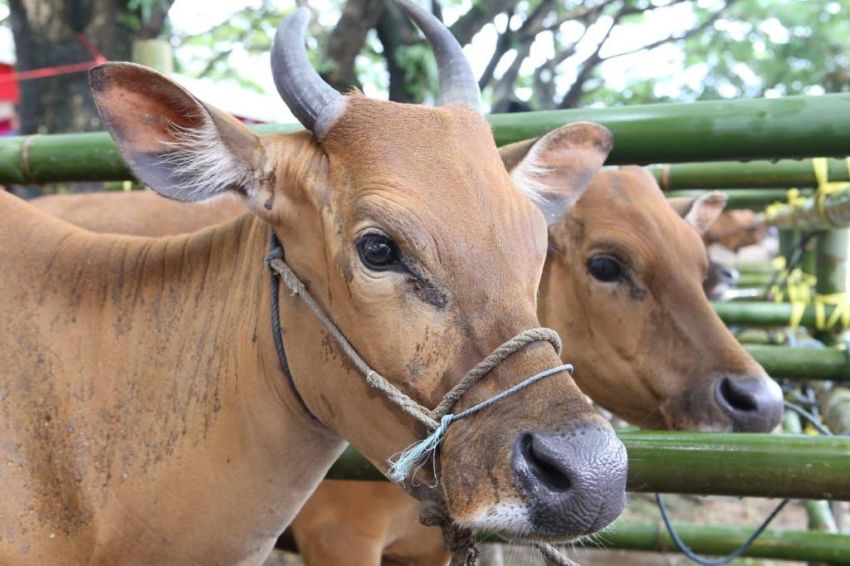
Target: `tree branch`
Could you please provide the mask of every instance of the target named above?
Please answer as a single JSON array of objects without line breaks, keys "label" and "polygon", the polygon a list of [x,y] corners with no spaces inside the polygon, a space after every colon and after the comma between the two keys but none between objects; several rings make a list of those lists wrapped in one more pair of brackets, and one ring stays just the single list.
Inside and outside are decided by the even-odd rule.
[{"label": "tree branch", "polygon": [[323,74],[323,78],[333,87],[338,90],[344,92],[356,85],[356,79],[354,68],[355,57],[360,53],[368,32],[376,23],[381,12],[382,4],[381,0],[348,0],[343,9],[341,16],[329,38],[325,52],[325,59],[331,63],[331,68]]},{"label": "tree branch", "polygon": [[[598,66],[605,61],[657,47],[670,42],[680,41],[699,33],[711,26],[736,0],[728,0],[721,8],[705,21],[684,33],[677,36],[671,36],[644,45],[640,47],[603,57],[600,54],[611,33],[616,26],[625,16],[635,13],[643,13],[647,11],[629,7],[626,0],[618,11],[613,17],[612,24],[592,54],[583,64],[576,79],[558,105],[560,109],[575,107],[583,94],[584,85]],[[665,8],[688,0],[672,0],[665,5],[651,8],[656,9]]]},{"label": "tree branch", "polygon": [[484,26],[492,21],[495,16],[511,8],[516,2],[516,0],[491,0],[489,1],[475,1],[470,9],[451,25],[449,29],[461,45],[467,45],[472,39]]},{"label": "tree branch", "polygon": [[728,8],[738,0],[727,0],[726,4],[699,25],[677,36],[672,35],[636,48],[603,57],[601,61],[605,61],[629,55],[646,50],[650,50],[668,43],[681,41],[700,33],[715,23]]}]

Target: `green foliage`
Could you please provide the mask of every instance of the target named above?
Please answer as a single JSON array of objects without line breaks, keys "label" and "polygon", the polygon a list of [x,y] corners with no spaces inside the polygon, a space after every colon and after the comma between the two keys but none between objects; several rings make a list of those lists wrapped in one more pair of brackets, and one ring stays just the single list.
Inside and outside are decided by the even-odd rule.
[{"label": "green foliage", "polygon": [[[610,69],[619,58],[593,66],[581,88],[580,105],[616,105],[666,101],[850,91],[850,0],[736,0],[709,27],[684,39],[672,39],[677,59],[670,62],[668,74],[639,63],[645,52],[629,56],[634,63],[627,77],[612,81]],[[532,37],[512,36],[514,49],[530,41],[539,41],[552,56],[568,52],[587,25],[603,25],[623,7],[628,9],[618,24],[639,35],[654,22],[649,12],[675,2],[689,7],[695,23],[708,21],[724,3],[720,0],[556,0],[518,0],[509,11],[511,30],[520,30],[529,16],[542,6],[547,11],[536,28],[547,30]],[[266,53],[277,24],[285,14],[270,0],[264,0],[260,6],[242,10],[206,33],[177,39],[179,68],[184,72],[252,84],[231,61],[232,52]],[[515,98],[527,99],[536,108],[554,107],[587,60],[587,49],[543,69],[527,60],[510,90]],[[431,101],[436,88],[436,70],[432,54],[423,42],[401,45],[392,55],[396,64],[403,69],[405,88],[414,100]],[[355,63],[359,84],[372,91],[386,91],[387,83],[383,47],[372,31]],[[320,72],[330,69],[322,48],[346,0],[334,0],[330,10],[315,14],[308,34],[311,60]],[[483,10],[484,0],[443,0],[440,4],[448,23],[472,9]],[[128,0],[142,18],[159,0]],[[598,5],[597,17],[583,19],[575,14]],[[511,58],[506,55],[489,86],[495,85]],[[502,16],[497,30],[502,33],[505,20]],[[602,50],[603,59],[612,53]],[[493,96],[488,88],[484,98]]]},{"label": "green foliage", "polygon": [[850,39],[850,0],[743,0],[731,8],[729,15],[716,25],[720,30],[689,41],[684,46],[688,65],[706,64],[708,68],[704,86],[682,94],[689,98],[708,98],[720,96],[760,96],[768,92],[783,95],[808,93],[816,84],[831,92],[847,91],[850,86],[850,65],[847,50]]},{"label": "green foliage", "polygon": [[437,68],[433,55],[429,46],[425,44],[415,44],[398,48],[394,55],[396,63],[404,70],[404,80],[407,90],[415,100],[426,101],[433,98],[437,81]]}]

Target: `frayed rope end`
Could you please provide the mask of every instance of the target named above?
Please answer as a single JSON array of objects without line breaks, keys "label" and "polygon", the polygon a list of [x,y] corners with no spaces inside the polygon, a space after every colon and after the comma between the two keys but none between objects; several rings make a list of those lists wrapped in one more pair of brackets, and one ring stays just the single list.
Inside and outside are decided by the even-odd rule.
[{"label": "frayed rope end", "polygon": [[410,474],[412,470],[424,462],[427,458],[432,457],[445,435],[448,427],[454,417],[451,413],[442,417],[438,426],[431,434],[422,440],[413,444],[403,451],[395,461],[390,461],[390,466],[388,472],[389,478],[396,483],[402,483]]}]

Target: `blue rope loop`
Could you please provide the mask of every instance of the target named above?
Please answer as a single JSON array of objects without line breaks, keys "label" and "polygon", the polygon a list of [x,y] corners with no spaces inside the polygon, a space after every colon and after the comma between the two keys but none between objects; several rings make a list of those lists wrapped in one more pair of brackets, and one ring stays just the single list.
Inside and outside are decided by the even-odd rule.
[{"label": "blue rope loop", "polygon": [[533,384],[547,377],[563,372],[572,373],[574,367],[570,364],[563,364],[540,372],[527,378],[521,382],[465,410],[455,414],[447,414],[442,417],[439,424],[428,436],[405,449],[396,460],[389,459],[388,477],[396,483],[401,483],[413,472],[424,464],[429,458],[433,458],[447,432],[449,425],[454,422],[472,415]]}]

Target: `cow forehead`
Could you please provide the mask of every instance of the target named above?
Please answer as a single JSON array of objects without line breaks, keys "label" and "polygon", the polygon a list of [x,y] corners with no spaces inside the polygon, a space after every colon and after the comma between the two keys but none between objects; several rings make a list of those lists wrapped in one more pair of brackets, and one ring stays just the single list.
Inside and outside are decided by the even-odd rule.
[{"label": "cow forehead", "polygon": [[431,107],[374,100],[359,96],[349,96],[346,100],[346,110],[322,140],[322,144],[331,158],[332,165],[341,168],[350,180],[360,185],[396,180],[405,185],[413,185],[419,191],[442,191],[461,188],[485,190],[484,183],[495,184],[503,188],[510,182],[497,151],[489,125],[479,113],[461,106]]},{"label": "cow forehead", "polygon": [[574,212],[575,216],[589,229],[584,232],[591,238],[602,239],[613,232],[629,249],[650,256],[645,259],[653,264],[694,260],[700,265],[706,256],[703,243],[699,236],[673,209],[668,203],[657,183],[649,172],[639,167],[625,167],[618,170],[604,170],[597,174],[590,188],[579,202]]},{"label": "cow forehead", "polygon": [[[417,226],[428,230],[438,246],[451,244],[457,248],[475,248],[486,255],[536,254],[546,233],[544,220],[534,205],[512,182],[497,151],[489,125],[479,113],[460,106],[435,108],[373,100],[358,96],[348,96],[345,114],[336,122],[321,143],[329,157],[336,187],[342,187],[347,194],[339,196],[352,216],[368,216],[368,209],[388,209],[395,222],[415,216]],[[500,249],[492,245],[500,240],[506,244]]]}]

